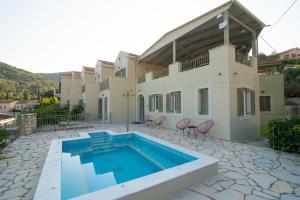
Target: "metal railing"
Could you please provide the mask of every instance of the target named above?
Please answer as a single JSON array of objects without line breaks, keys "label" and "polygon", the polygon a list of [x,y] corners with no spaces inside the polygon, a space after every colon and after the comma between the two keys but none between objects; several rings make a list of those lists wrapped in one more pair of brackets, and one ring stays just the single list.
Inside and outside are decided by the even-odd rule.
[{"label": "metal railing", "polygon": [[251,66],[252,63],[251,62],[252,57],[248,55],[243,54],[238,52],[236,52],[235,57],[235,61],[239,63],[244,65]]},{"label": "metal railing", "polygon": [[153,71],[152,75],[152,79],[156,79],[168,76],[169,74],[169,70],[165,70],[167,71]]},{"label": "metal railing", "polygon": [[138,77],[137,78],[137,83],[141,83],[145,82],[145,74],[142,75]]},{"label": "metal railing", "polygon": [[78,115],[57,115],[41,116],[37,116],[37,131],[51,131],[62,130],[79,129],[88,128],[99,127],[100,125],[100,120],[98,119],[94,119],[89,117],[89,115],[84,115],[80,114]]},{"label": "metal railing", "polygon": [[103,81],[100,83],[100,89],[101,91],[105,90],[109,88],[109,79],[107,79]]},{"label": "metal railing", "polygon": [[209,65],[209,55],[207,54],[203,55],[202,55],[196,58],[191,60],[187,60],[183,62],[182,61],[181,71],[184,72],[182,71],[186,71],[196,68],[201,67],[207,65]]}]

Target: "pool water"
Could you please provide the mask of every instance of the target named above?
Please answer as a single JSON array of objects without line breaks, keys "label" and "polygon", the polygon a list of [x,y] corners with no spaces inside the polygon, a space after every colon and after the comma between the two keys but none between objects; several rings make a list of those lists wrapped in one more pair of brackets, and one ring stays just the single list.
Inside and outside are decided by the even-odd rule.
[{"label": "pool water", "polygon": [[155,142],[133,133],[113,136],[105,132],[100,132],[96,133],[90,133],[91,138],[67,141],[63,141],[62,148],[62,164],[61,199],[68,199],[118,184],[141,177],[169,168],[183,164],[198,159],[194,157]]}]

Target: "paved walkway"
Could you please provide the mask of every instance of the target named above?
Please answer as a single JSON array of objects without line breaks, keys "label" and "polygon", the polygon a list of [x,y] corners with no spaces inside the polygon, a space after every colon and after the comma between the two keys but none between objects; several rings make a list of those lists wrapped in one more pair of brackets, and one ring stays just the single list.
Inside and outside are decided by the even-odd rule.
[{"label": "paved walkway", "polygon": [[[175,134],[173,130],[165,129],[153,129],[139,125],[132,125],[130,129],[139,131],[168,141],[186,148],[201,152],[219,159],[219,173],[215,176],[209,178],[171,197],[172,200],[202,200],[217,199],[224,200],[247,199],[247,200],[274,199],[293,200],[300,199],[300,156],[286,153],[279,155],[275,153],[272,149],[214,139],[210,139],[204,142],[201,137],[197,138],[190,136],[182,136],[182,134]],[[0,199],[32,199],[34,194],[50,143],[52,139],[62,138],[77,137],[82,130],[64,131],[41,133],[21,137],[11,144],[11,146],[5,149],[6,155],[12,158],[4,160],[0,160]],[[104,125],[100,129],[110,129],[117,132],[124,132],[125,125]]]}]

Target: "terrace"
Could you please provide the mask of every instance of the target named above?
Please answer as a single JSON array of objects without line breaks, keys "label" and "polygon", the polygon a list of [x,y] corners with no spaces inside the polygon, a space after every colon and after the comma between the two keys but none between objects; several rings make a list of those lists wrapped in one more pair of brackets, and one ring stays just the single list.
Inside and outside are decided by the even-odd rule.
[{"label": "terrace", "polygon": [[[286,153],[278,154],[270,148],[238,143],[222,140],[210,138],[204,142],[200,136],[196,138],[192,135],[175,134],[173,130],[167,129],[154,129],[141,125],[131,125],[131,129],[150,135],[183,147],[187,149],[197,151],[219,159],[219,163],[218,174],[175,194],[169,198],[174,200],[187,199],[277,199],[296,199],[300,197],[300,155]],[[0,192],[0,199],[32,199],[34,195],[50,144],[52,139],[56,139],[78,137],[80,132],[96,129],[90,129],[86,130],[74,130],[51,132],[41,132],[34,134],[20,137],[3,151],[9,158],[4,160],[0,160],[0,183],[1,187]],[[122,124],[106,124],[97,129],[109,129],[118,132],[124,132],[126,127]]]}]

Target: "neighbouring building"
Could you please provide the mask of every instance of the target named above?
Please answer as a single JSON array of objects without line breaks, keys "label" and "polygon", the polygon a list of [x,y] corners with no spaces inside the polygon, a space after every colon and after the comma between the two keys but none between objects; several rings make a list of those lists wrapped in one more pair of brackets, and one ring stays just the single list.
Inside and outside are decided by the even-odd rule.
[{"label": "neighbouring building", "polygon": [[60,106],[69,106],[70,112],[76,105],[77,107],[80,103],[81,97],[81,73],[76,71],[72,71],[74,72],[65,73],[60,76],[59,88],[54,95],[59,96],[60,98]]},{"label": "neighbouring building", "polygon": [[[82,88],[82,101],[85,108],[85,112],[100,118],[105,122],[113,123],[126,121],[128,108],[129,121],[138,121],[147,113],[152,120],[161,115],[167,116],[163,126],[174,129],[177,122],[182,119],[188,117],[192,119],[192,124],[196,125],[207,119],[214,119],[214,125],[210,133],[214,137],[229,140],[246,140],[258,138],[260,126],[259,95],[260,95],[259,80],[257,69],[257,38],[265,25],[248,10],[237,1],[230,1],[168,32],[152,45],[140,56],[122,51],[120,51],[114,63],[98,61],[94,71],[90,69],[81,71]],[[87,85],[87,78],[92,86],[99,83],[99,88]],[[90,74],[89,79],[86,74]]]},{"label": "neighbouring building", "polygon": [[282,52],[278,54],[280,59],[282,60],[285,59],[293,59],[300,58],[300,49],[297,47],[290,49]]},{"label": "neighbouring building", "polygon": [[0,113],[7,113],[14,109],[15,109],[15,105],[16,105],[18,101],[14,100],[0,100]]}]

